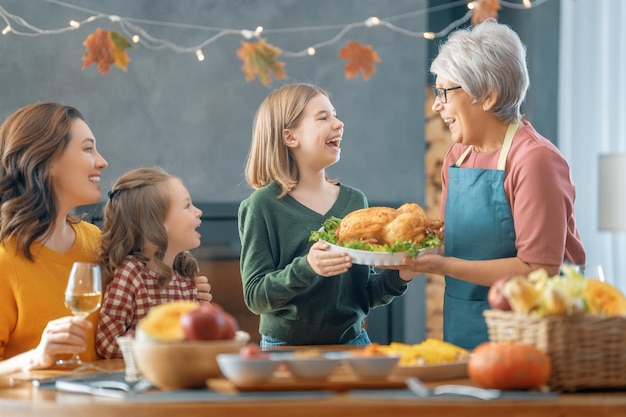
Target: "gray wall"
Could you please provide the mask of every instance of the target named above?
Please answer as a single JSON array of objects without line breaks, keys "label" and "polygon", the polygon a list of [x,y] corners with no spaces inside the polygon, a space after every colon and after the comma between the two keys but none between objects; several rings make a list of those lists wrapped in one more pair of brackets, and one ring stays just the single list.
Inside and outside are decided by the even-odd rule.
[{"label": "gray wall", "polygon": [[530,81],[530,86],[522,110],[526,117],[538,132],[558,146],[559,141],[558,132],[558,110],[559,84],[558,80],[559,60],[560,2],[560,0],[550,0],[535,8],[528,10],[505,9],[501,11],[501,17],[498,21],[509,25],[518,32],[522,41],[527,47],[527,57]]},{"label": "gray wall", "polygon": [[[0,38],[0,116],[5,115],[26,104],[36,101],[52,100],[76,106],[84,113],[97,139],[99,151],[110,161],[103,179],[103,190],[107,190],[122,173],[136,166],[159,165],[182,177],[195,202],[218,202],[237,203],[250,193],[242,175],[250,140],[253,115],[260,102],[274,87],[293,82],[313,82],[328,90],[340,117],[346,123],[341,161],[329,170],[330,175],[365,192],[372,201],[398,202],[423,200],[423,101],[426,78],[426,40],[413,38],[382,28],[354,28],[342,41],[318,51],[313,58],[278,58],[285,62],[289,79],[276,81],[268,88],[256,81],[246,83],[236,51],[243,37],[227,36],[204,48],[205,62],[198,62],[194,54],[179,54],[168,50],[154,51],[140,46],[128,52],[131,60],[126,73],[114,66],[106,76],[97,72],[95,65],[81,70],[84,39],[98,27],[119,31],[117,24],[101,20],[74,31],[50,36],[27,37],[11,34]],[[82,7],[111,15],[223,28],[255,28],[260,24],[266,29],[341,25],[333,30],[269,35],[268,42],[291,51],[301,50],[314,43],[332,38],[346,24],[365,20],[370,16],[388,17],[428,7],[426,0],[267,0],[73,0]],[[67,25],[70,19],[81,20],[91,15],[40,0],[1,0],[2,7],[41,28],[52,29]],[[350,39],[372,44],[382,59],[370,80],[344,78],[343,62],[337,56],[339,49]],[[186,46],[200,43],[212,33],[140,24],[151,33]],[[425,31],[426,14],[394,22],[414,31]]]}]

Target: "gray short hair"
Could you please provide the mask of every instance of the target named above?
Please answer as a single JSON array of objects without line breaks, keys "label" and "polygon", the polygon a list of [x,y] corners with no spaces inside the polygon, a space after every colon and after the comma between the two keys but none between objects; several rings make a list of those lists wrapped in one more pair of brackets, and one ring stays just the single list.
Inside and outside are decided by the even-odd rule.
[{"label": "gray short hair", "polygon": [[498,98],[492,110],[495,116],[504,121],[521,121],[520,107],[525,98],[529,83],[529,79],[526,61],[526,48],[517,34],[509,26],[498,23],[491,18],[480,24],[453,32],[440,47],[438,55],[431,64],[430,71],[436,76],[440,76],[462,86],[465,91],[477,102],[484,100],[492,92],[497,92]]}]

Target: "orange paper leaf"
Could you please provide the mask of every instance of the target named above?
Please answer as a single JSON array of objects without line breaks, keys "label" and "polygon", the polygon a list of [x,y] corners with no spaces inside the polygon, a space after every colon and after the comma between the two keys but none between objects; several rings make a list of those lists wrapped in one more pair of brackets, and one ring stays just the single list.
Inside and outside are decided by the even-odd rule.
[{"label": "orange paper leaf", "polygon": [[103,74],[108,73],[112,64],[114,64],[126,72],[127,64],[130,60],[124,49],[132,48],[132,46],[125,37],[116,32],[111,32],[98,28],[96,31],[89,35],[83,43],[86,48],[86,50],[82,57],[83,61],[83,69],[93,64],[97,64],[98,71]]},{"label": "orange paper leaf", "polygon": [[376,52],[371,45],[365,45],[355,41],[349,41],[344,47],[340,49],[339,56],[340,59],[349,61],[344,68],[347,79],[358,77],[361,71],[364,80],[368,80],[371,75],[376,72],[374,62],[381,62],[381,60]]},{"label": "orange paper leaf", "polygon": [[271,83],[271,75],[273,74],[276,79],[283,79],[287,77],[284,68],[285,63],[281,62],[276,59],[281,53],[280,49],[270,44],[267,44],[265,37],[257,42],[253,43],[241,41],[241,47],[237,51],[237,55],[243,62],[241,69],[244,72],[246,81],[250,82],[258,76],[259,82],[268,87]]},{"label": "orange paper leaf", "polygon": [[501,7],[499,0],[478,0],[475,10],[471,18],[471,23],[474,25],[478,24],[489,18],[498,19],[498,11]]}]

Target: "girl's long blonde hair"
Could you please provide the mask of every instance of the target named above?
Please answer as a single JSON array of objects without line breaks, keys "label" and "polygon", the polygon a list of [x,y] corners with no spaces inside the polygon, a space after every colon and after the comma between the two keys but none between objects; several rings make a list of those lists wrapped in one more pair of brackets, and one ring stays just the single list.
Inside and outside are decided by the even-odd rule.
[{"label": "girl's long blonde hair", "polygon": [[263,101],[256,112],[253,125],[252,143],[247,159],[245,174],[246,181],[255,190],[274,182],[281,187],[280,199],[296,187],[299,179],[299,174],[296,162],[290,150],[284,143],[284,130],[298,127],[300,116],[311,99],[320,94],[330,96],[327,92],[318,86],[302,83],[284,86],[269,94]]}]

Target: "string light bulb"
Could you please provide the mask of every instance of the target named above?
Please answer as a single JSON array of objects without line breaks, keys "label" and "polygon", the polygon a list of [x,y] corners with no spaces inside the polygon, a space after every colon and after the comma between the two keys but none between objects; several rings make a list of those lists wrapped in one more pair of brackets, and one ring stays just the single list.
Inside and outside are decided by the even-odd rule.
[{"label": "string light bulb", "polygon": [[307,54],[310,56],[314,56],[316,52],[316,49],[314,47],[311,47],[307,48]]},{"label": "string light bulb", "polygon": [[250,39],[254,36],[254,32],[250,30],[242,30],[240,33],[244,38],[249,40]]},{"label": "string light bulb", "polygon": [[264,29],[262,26],[258,26],[255,30],[254,32],[254,36],[258,38],[260,36]]},{"label": "string light bulb", "polygon": [[81,25],[80,22],[73,20],[72,19],[69,23],[70,25],[73,29],[77,29],[80,28]]},{"label": "string light bulb", "polygon": [[435,33],[433,32],[424,32],[423,37],[428,40],[432,40],[435,39]]},{"label": "string light bulb", "polygon": [[135,35],[137,34],[133,35],[131,39],[132,39],[133,43],[137,44],[138,43],[140,42],[140,38],[139,35]]},{"label": "string light bulb", "polygon": [[381,22],[379,18],[374,16],[373,17],[369,17],[365,22],[366,27],[370,27],[379,25]]},{"label": "string light bulb", "polygon": [[195,53],[196,53],[197,58],[200,62],[204,61],[205,57],[202,50],[201,49],[197,49]]},{"label": "string light bulb", "polygon": [[8,25],[1,31],[2,35],[6,35],[12,31],[10,30],[12,30],[10,25]]},{"label": "string light bulb", "polygon": [[467,8],[470,10],[475,10],[477,6],[476,1],[472,1],[468,3],[467,4]]},{"label": "string light bulb", "polygon": [[532,4],[531,0],[523,0],[522,3],[524,7],[528,9],[532,8]]}]

